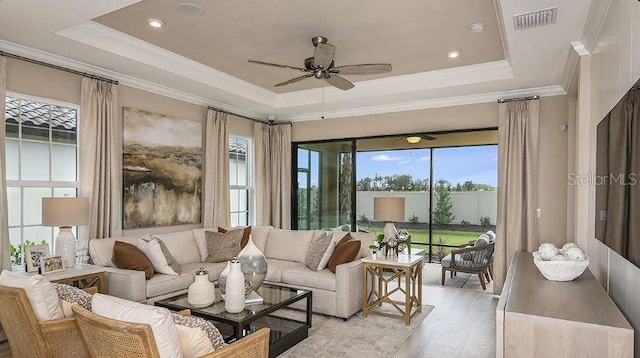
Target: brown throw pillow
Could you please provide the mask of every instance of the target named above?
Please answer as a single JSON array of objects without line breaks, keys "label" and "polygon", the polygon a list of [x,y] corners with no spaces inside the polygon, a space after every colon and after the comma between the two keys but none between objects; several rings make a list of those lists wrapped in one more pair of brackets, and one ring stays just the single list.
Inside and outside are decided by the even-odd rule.
[{"label": "brown throw pillow", "polygon": [[240,229],[227,231],[226,233],[221,233],[213,231],[205,231],[207,251],[207,258],[206,262],[214,263],[219,262],[225,262],[231,260],[238,255],[241,249],[241,242],[244,230]]},{"label": "brown throw pillow", "polygon": [[361,244],[360,240],[353,240],[350,235],[347,234],[344,238],[339,241],[334,251],[329,260],[328,267],[334,274],[338,265],[350,262],[354,260],[357,256],[360,250]]},{"label": "brown throw pillow", "polygon": [[115,241],[113,251],[112,261],[117,268],[127,269],[140,271],[144,271],[146,280],[148,280],[153,276],[154,272],[152,264],[145,254],[136,246],[122,241]]},{"label": "brown throw pillow", "polygon": [[[246,226],[248,227],[243,228],[243,234],[241,242],[241,248],[244,248],[247,244],[249,240],[251,232],[251,226]],[[218,232],[223,233],[225,233],[229,231],[229,229],[221,228],[223,227],[218,227]]]}]

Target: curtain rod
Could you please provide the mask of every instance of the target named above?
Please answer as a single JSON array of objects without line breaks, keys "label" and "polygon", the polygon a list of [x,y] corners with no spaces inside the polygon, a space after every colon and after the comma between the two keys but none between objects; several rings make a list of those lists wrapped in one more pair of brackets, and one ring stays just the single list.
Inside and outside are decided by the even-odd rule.
[{"label": "curtain rod", "polygon": [[517,97],[512,98],[498,99],[497,102],[499,103],[503,103],[515,101],[532,100],[536,100],[540,99],[540,96],[538,95],[533,95],[535,96]]},{"label": "curtain rod", "polygon": [[238,114],[211,106],[206,107],[210,110],[212,110],[228,114],[247,119],[253,121],[257,122],[271,125],[286,124],[292,124],[292,122],[274,122],[276,121],[272,119],[268,120],[265,120],[253,118]]},{"label": "curtain rod", "polygon": [[8,57],[11,58],[31,63],[51,68],[67,72],[86,77],[99,80],[118,85],[119,83],[118,81],[89,73],[76,70],[56,65],[33,59],[5,52],[0,50],[0,56]]}]

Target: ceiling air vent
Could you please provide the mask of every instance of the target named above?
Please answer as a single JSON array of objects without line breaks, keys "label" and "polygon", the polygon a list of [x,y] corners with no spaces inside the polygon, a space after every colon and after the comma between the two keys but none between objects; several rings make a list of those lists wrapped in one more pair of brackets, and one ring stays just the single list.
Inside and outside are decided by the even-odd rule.
[{"label": "ceiling air vent", "polygon": [[517,14],[513,16],[514,22],[514,26],[515,30],[524,30],[536,27],[539,27],[556,23],[558,7],[549,8],[530,12],[527,13]]}]

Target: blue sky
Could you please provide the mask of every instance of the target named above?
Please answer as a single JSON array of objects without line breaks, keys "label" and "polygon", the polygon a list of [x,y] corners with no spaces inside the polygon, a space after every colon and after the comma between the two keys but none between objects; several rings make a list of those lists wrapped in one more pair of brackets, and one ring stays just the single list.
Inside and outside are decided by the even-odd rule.
[{"label": "blue sky", "polygon": [[[434,180],[444,178],[454,185],[459,182],[461,184],[470,179],[475,183],[488,184],[497,187],[497,166],[498,148],[495,144],[490,146],[482,146],[434,149]],[[411,174],[413,178],[429,179],[429,150],[423,149],[405,150],[362,152],[357,152],[357,180],[367,177],[373,178],[376,174],[382,176],[397,174]]]}]

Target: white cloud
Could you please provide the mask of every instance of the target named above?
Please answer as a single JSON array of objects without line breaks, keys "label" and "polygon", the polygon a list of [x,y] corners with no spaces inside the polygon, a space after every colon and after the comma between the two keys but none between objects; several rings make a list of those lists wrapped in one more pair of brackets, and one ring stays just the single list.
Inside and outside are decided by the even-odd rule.
[{"label": "white cloud", "polygon": [[386,155],[378,155],[371,158],[371,159],[375,161],[397,161],[402,159],[402,157],[393,157]]},{"label": "white cloud", "polygon": [[426,161],[430,160],[430,157],[428,156],[425,156],[421,157],[417,160],[422,161]]},{"label": "white cloud", "polygon": [[404,160],[402,161],[398,161],[397,164],[408,164],[411,162],[408,160]]}]

